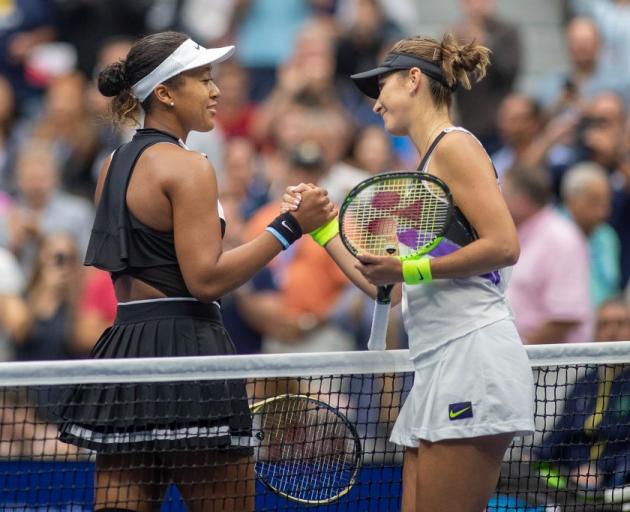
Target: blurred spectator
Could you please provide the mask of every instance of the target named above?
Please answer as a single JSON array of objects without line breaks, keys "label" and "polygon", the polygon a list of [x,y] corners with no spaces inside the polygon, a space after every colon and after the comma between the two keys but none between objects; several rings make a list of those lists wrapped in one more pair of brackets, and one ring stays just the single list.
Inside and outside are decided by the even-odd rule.
[{"label": "blurred spectator", "polygon": [[516,225],[521,248],[520,257],[513,270],[507,294],[514,311],[516,326],[525,344],[537,344],[590,341],[592,320],[588,284],[589,268],[588,251],[585,238],[575,225],[555,210],[550,203],[551,195],[549,180],[542,170],[535,168],[515,167],[504,175],[502,186],[506,202]]},{"label": "blurred spectator", "polygon": [[[258,304],[255,318],[250,319],[259,331],[265,333],[263,351],[270,352],[348,350],[354,347],[352,339],[328,321],[336,302],[348,281],[332,260],[309,236],[302,238],[272,261],[270,267],[278,293],[268,293],[265,301]],[[303,182],[317,184],[325,172],[324,157],[321,147],[315,141],[304,141],[287,154],[288,166],[284,186]],[[246,239],[250,239],[279,212],[275,201],[261,208],[246,225]]]},{"label": "blurred spectator", "polygon": [[30,82],[25,73],[24,63],[31,51],[40,44],[55,40],[56,34],[55,4],[49,0],[13,0],[8,2],[3,2],[0,11],[0,73],[8,79],[16,96],[17,109],[20,114],[31,117],[35,115],[38,109],[38,98],[41,92],[41,86]]},{"label": "blurred spectator", "polygon": [[[404,35],[416,33],[421,20],[420,15],[420,6],[416,0],[397,0],[395,3],[388,0],[376,0],[376,3],[383,17],[398,30],[402,30]],[[347,32],[356,22],[358,17],[361,15],[359,6],[360,0],[328,0],[335,4],[335,16],[342,32]]]},{"label": "blurred spectator", "polygon": [[576,142],[579,160],[590,160],[596,162],[612,174],[616,171],[623,156],[624,148],[624,140],[628,124],[625,107],[620,97],[613,92],[603,92],[596,95],[586,104],[583,115],[578,126],[576,136]]},{"label": "blurred spectator", "polygon": [[75,320],[74,332],[73,355],[80,357],[84,357],[88,355],[105,329],[113,324],[116,314],[117,301],[112,280],[109,273],[93,267],[84,267],[83,284],[77,302],[77,312]]},{"label": "blurred spectator", "polygon": [[257,141],[268,141],[278,117],[296,105],[310,108],[343,110],[336,93],[334,81],[334,35],[327,24],[320,21],[312,21],[305,26],[296,41],[289,57],[277,68],[277,81],[266,100],[260,104],[253,128]]},{"label": "blurred spectator", "polygon": [[350,190],[357,184],[371,175],[366,171],[355,167],[352,163],[343,160],[347,153],[351,141],[352,129],[346,117],[338,110],[328,109],[330,110],[313,112],[309,125],[306,129],[306,136],[318,142],[323,149],[325,172],[319,184],[327,190],[331,201],[339,205],[341,204]]},{"label": "blurred spectator", "polygon": [[350,152],[348,161],[352,166],[373,175],[381,172],[401,169],[401,165],[393,151],[391,139],[387,133],[380,127],[373,125],[367,125],[356,132]]},{"label": "blurred spectator", "polygon": [[289,58],[299,32],[311,14],[311,0],[236,0],[233,24],[237,27],[235,31],[239,62],[249,71],[251,81],[250,98],[255,102],[259,102],[266,98],[272,89],[276,79],[276,68]]},{"label": "blurred spectator", "polygon": [[24,279],[21,270],[17,261],[11,252],[4,248],[0,248],[0,361],[5,361],[13,359],[13,351],[9,339],[9,334],[22,322],[21,318],[23,311],[20,298],[24,290]]},{"label": "blurred spectator", "polygon": [[611,189],[607,174],[597,163],[581,163],[570,169],[565,175],[562,182],[562,196],[566,211],[588,240],[590,263],[590,293],[592,306],[597,306],[607,299],[620,293],[620,244],[617,234],[606,221],[609,217],[611,209]]},{"label": "blurred spectator", "polygon": [[351,20],[338,37],[336,52],[336,76],[347,83],[351,83],[349,77],[353,74],[375,67],[386,44],[404,37],[399,27],[386,17],[381,3],[377,0],[356,0],[345,4],[351,4],[352,13],[348,16]]},{"label": "blurred spectator", "polygon": [[459,89],[456,93],[456,106],[460,124],[474,133],[479,139],[490,154],[499,148],[499,140],[496,123],[497,111],[502,100],[512,89],[521,65],[521,47],[519,31],[516,26],[500,18],[496,12],[496,0],[461,0],[460,4],[464,19],[452,30],[460,40],[484,45],[492,51],[491,65],[488,69],[486,77],[471,90]]},{"label": "blurred spectator", "polygon": [[613,92],[603,92],[594,96],[586,106],[576,134],[577,159],[596,162],[608,171],[613,191],[612,209],[610,223],[617,233],[621,244],[621,286],[625,287],[630,275],[630,219],[630,172],[628,160],[629,142],[629,125],[625,108],[621,98]]},{"label": "blurred spectator", "polygon": [[86,248],[93,220],[93,209],[89,202],[81,198],[75,197],[59,190],[59,168],[51,145],[42,141],[30,140],[25,142],[17,157],[15,173],[17,192],[14,204],[7,215],[0,216],[0,246],[9,248],[18,258],[27,279],[31,276],[38,244],[42,237],[53,232],[63,231],[71,234],[77,242],[82,256]]},{"label": "blurred spectator", "polygon": [[[74,461],[81,452],[77,447],[58,441],[58,432],[57,425],[45,421],[38,413],[47,414],[47,410],[58,399],[52,395],[47,399],[45,389],[52,391],[54,387],[42,388],[36,388],[30,387],[30,393],[25,393],[23,389],[5,389],[0,400],[0,457],[13,461],[19,460],[38,461],[47,460]],[[36,391],[40,391],[39,396],[34,396]],[[40,408],[33,402],[39,402]],[[83,456],[87,456],[87,452],[83,451]]]},{"label": "blurred spectator", "polygon": [[383,4],[377,0],[356,0],[348,1],[343,4],[345,26],[341,25],[343,29],[337,40],[336,49],[336,67],[335,74],[342,101],[346,109],[352,116],[355,121],[361,124],[378,122],[379,118],[372,112],[371,103],[359,90],[350,78],[350,75],[376,67],[384,48],[404,36],[399,27],[386,17]]},{"label": "blurred spectator", "polygon": [[545,116],[537,102],[529,96],[519,93],[511,93],[501,103],[497,117],[497,121],[502,147],[491,156],[499,177],[516,165],[523,165],[529,167],[540,167],[547,170],[551,180],[552,190],[556,199],[560,197],[560,181],[568,166],[574,164],[577,157],[573,147],[575,130],[578,124],[578,117],[560,115],[545,122]]},{"label": "blurred spectator", "polygon": [[[180,6],[179,18],[181,25],[181,31],[190,34],[192,39],[207,47],[223,46],[229,43],[234,27],[230,24],[234,21],[234,11],[237,3],[233,0],[182,0],[177,2]],[[159,1],[149,16],[148,22],[155,31],[165,29],[165,25],[158,29],[152,19],[157,17]]]},{"label": "blurred spectator", "polygon": [[[261,327],[261,315],[266,308],[269,301],[274,302],[278,299],[277,288],[270,268],[265,267],[256,274],[251,280],[232,292],[222,297],[221,303],[223,322],[234,343],[238,354],[253,354],[260,353],[262,349],[263,327]],[[241,212],[241,204],[235,196],[223,193],[220,197],[226,220],[226,232],[223,242],[225,251],[244,244],[245,221]],[[237,141],[242,139],[233,139],[232,143]]]},{"label": "blurred spectator", "polygon": [[227,141],[225,147],[222,177],[220,185],[220,198],[229,197],[230,201],[236,204],[239,216],[246,220],[250,218],[254,212],[268,201],[267,190],[267,184],[259,169],[260,164],[254,143],[247,138],[239,137]]},{"label": "blurred spectator", "polygon": [[97,89],[97,78],[101,70],[119,60],[124,60],[132,44],[132,39],[125,36],[118,36],[106,40],[101,47],[95,64],[92,71],[91,78],[87,83],[86,98],[87,108],[96,127],[98,140],[97,147],[97,152],[93,159],[90,174],[92,189],[95,186],[103,161],[121,144],[130,140],[134,131],[133,127],[122,125],[115,128],[107,120],[110,115],[110,109],[111,99],[104,96]]},{"label": "blurred spectator", "polygon": [[[630,3],[626,0],[571,0],[570,4],[576,14],[592,17],[597,25],[602,37],[602,67],[610,74],[614,74],[622,78],[626,87],[630,87],[630,67],[622,64],[630,62],[630,21]],[[630,101],[630,95],[625,99]]]},{"label": "blurred spectator", "polygon": [[227,140],[233,137],[252,137],[252,123],[256,111],[255,106],[249,99],[249,80],[247,72],[235,61],[229,60],[221,65],[215,81],[221,92],[220,103],[220,108],[217,112],[217,120]]},{"label": "blurred spectator", "polygon": [[283,181],[275,179],[283,173],[284,152],[307,140],[318,142],[323,152],[324,175],[319,184],[327,190],[332,201],[338,203],[342,202],[348,191],[358,183],[370,175],[367,173],[342,160],[347,154],[352,138],[352,128],[342,110],[333,105],[328,106],[311,103],[302,97],[291,100],[279,96],[273,110],[266,103],[261,110],[267,110],[268,118],[264,139],[269,141],[265,155],[265,164],[270,186],[270,195],[280,191]]},{"label": "blurred spectator", "polygon": [[21,138],[24,137],[24,123],[21,123],[17,117],[14,92],[11,84],[4,76],[0,75],[0,215],[5,213],[8,206],[9,199],[6,194],[13,192],[15,187],[13,171],[17,149]]},{"label": "blurred spectator", "polygon": [[78,73],[74,73],[54,79],[47,89],[43,111],[32,130],[34,138],[48,141],[53,144],[59,163],[63,188],[91,199],[95,184],[92,174],[93,162],[100,149],[99,135],[95,120],[87,106],[87,90],[88,84],[84,76]]},{"label": "blurred spectator", "polygon": [[600,53],[601,47],[600,35],[596,25],[590,18],[576,17],[570,21],[566,29],[566,45],[568,50],[569,66],[568,71],[554,72],[543,79],[540,83],[537,98],[544,108],[553,116],[561,112],[567,111],[577,113],[584,101],[605,90],[620,90],[623,86],[617,74],[608,74],[602,66]]},{"label": "blurred spectator", "polygon": [[136,37],[146,34],[146,13],[155,0],[47,0],[46,4],[55,4],[59,20],[59,39],[71,43],[78,51],[78,69],[86,76],[90,76],[102,44],[111,37],[124,35]]},{"label": "blurred spectator", "polygon": [[516,163],[525,161],[529,163],[530,155],[535,144],[536,139],[540,134],[544,123],[541,109],[532,98],[520,93],[511,93],[501,101],[497,114],[497,125],[499,137],[502,145],[499,150],[492,154],[492,159],[499,178]]},{"label": "blurred spectator", "polygon": [[[586,375],[578,380],[565,402],[565,406],[552,430],[544,440],[538,454],[540,459],[556,466],[555,470],[562,476],[567,475],[581,490],[620,487],[630,483],[630,468],[627,462],[630,455],[629,435],[630,407],[628,400],[630,393],[630,372],[625,365],[602,365],[590,369]],[[626,341],[630,339],[630,311],[622,299],[609,299],[600,306],[596,318],[595,341],[601,342],[614,341]]]},{"label": "blurred spectator", "polygon": [[630,129],[626,129],[626,139],[622,145],[623,151],[617,170],[611,177],[613,188],[612,213],[610,219],[610,223],[616,231],[620,239],[621,245],[621,287],[630,289],[630,223],[628,219],[630,219]]},{"label": "blurred spectator", "polygon": [[43,240],[32,279],[27,287],[23,304],[24,311],[21,317],[24,321],[12,330],[11,338],[15,346],[16,360],[23,361],[68,359],[75,354],[74,338],[78,299],[81,284],[82,268],[77,247],[72,237],[68,234],[59,232],[48,236]]},{"label": "blurred spectator", "polygon": [[[21,361],[28,360],[66,359],[72,355],[74,349],[71,345],[74,296],[80,285],[79,277],[81,269],[75,244],[70,236],[63,234],[55,234],[46,239],[41,252],[37,271],[23,297],[22,281],[19,267],[8,252],[0,251],[1,280],[0,301],[0,330],[10,336],[13,345],[11,355],[15,352],[14,358]],[[76,448],[58,442],[56,426],[45,423],[51,405],[57,402],[59,388],[44,386],[30,389],[28,393],[18,391],[2,393],[0,404],[0,454],[13,458],[40,459],[44,457],[65,457],[78,454]],[[8,355],[3,347],[3,358]]]}]

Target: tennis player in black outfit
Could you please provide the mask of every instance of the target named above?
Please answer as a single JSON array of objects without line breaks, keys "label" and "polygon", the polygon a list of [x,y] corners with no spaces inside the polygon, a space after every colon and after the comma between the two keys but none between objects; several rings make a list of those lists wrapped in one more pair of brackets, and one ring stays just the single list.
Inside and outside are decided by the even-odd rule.
[{"label": "tennis player in black outfit", "polygon": [[[184,142],[190,130],[211,131],[220,93],[212,78],[212,66],[232,56],[234,47],[205,49],[181,33],[165,32],[145,37],[135,43],[124,60],[108,67],[99,75],[99,91],[113,98],[112,107],[115,123],[133,119],[143,112],[144,124],[130,142],[118,148],[103,165],[96,190],[97,212],[85,263],[111,272],[119,304],[114,325],[105,331],[92,351],[93,358],[127,358],[234,354],[234,346],[222,324],[219,298],[244,283],[281,251],[302,235],[333,219],[336,213],[322,188],[304,194],[299,212],[278,216],[256,240],[224,253],[221,246],[225,225],[213,167],[203,155],[187,149]],[[191,512],[254,510],[255,479],[251,455],[251,423],[244,381],[146,384],[84,385],[72,390],[58,412],[61,417],[60,436],[63,441],[97,451],[95,512],[158,511],[168,483],[175,483]]]}]

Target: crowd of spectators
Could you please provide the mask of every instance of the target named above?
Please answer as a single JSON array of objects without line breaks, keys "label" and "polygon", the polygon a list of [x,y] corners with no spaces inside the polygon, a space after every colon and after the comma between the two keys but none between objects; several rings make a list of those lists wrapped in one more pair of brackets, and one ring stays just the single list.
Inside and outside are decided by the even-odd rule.
[{"label": "crowd of spectators", "polygon": [[[95,78],[103,67],[124,57],[136,36],[164,29],[184,30],[204,46],[236,44],[236,56],[212,72],[221,91],[216,129],[209,133],[191,133],[187,145],[207,154],[217,171],[221,201],[228,217],[225,245],[232,246],[247,240],[276,214],[280,194],[286,185],[306,180],[324,186],[338,203],[357,182],[383,170],[416,168],[419,154],[406,140],[386,135],[368,100],[350,82],[349,75],[377,64],[387,46],[412,32],[410,20],[421,18],[416,0],[343,0],[16,0],[0,4],[0,359],[31,360],[85,357],[103,329],[113,321],[116,303],[109,275],[81,265],[94,213],[92,199],[97,171],[104,158],[133,134],[133,127],[113,132],[106,118],[108,103],[96,90]],[[529,91],[517,87],[525,56],[521,27],[498,14],[494,0],[459,0],[460,18],[450,29],[459,39],[480,41],[493,51],[488,77],[471,90],[456,93],[454,112],[456,122],[474,132],[491,155],[521,239],[522,255],[514,269],[509,292],[524,343],[592,342],[597,307],[628,292],[630,263],[630,3],[623,0],[567,0],[571,16],[564,27],[567,69],[550,71]],[[225,320],[240,353],[364,349],[370,324],[371,306],[309,238],[304,237],[242,288],[222,300]],[[406,345],[398,311],[393,313],[388,342],[393,349]]]},{"label": "crowd of spectators", "polygon": [[[73,260],[80,264],[93,216],[92,196],[101,160],[133,134],[133,126],[114,132],[106,121],[108,102],[96,91],[95,78],[102,67],[124,57],[135,37],[154,30],[184,30],[205,45],[237,44],[236,58],[221,65],[215,77],[222,92],[217,129],[208,134],[191,133],[188,145],[207,154],[218,172],[221,200],[230,214],[227,245],[244,241],[266,222],[284,185],[303,180],[326,186],[333,200],[339,203],[351,187],[369,175],[388,169],[414,169],[419,155],[405,140],[386,135],[371,107],[347,77],[376,63],[390,43],[410,33],[408,19],[422,15],[414,1],[398,2],[396,7],[378,0],[291,0],[279,5],[277,0],[156,1],[16,0],[0,11],[0,244],[14,279],[2,294],[8,312],[21,300],[25,314],[40,315],[42,322],[54,322],[58,311],[28,307],[34,289],[40,290],[46,267],[70,270],[61,253],[45,256],[49,238],[65,233],[74,246]],[[476,134],[491,155],[521,236],[524,254],[514,270],[510,294],[525,343],[588,341],[593,337],[592,318],[596,306],[624,292],[630,273],[630,140],[628,125],[629,80],[623,64],[630,54],[624,22],[630,14],[628,2],[609,0],[567,2],[573,15],[565,25],[567,69],[550,71],[529,91],[516,88],[524,59],[521,27],[499,15],[493,0],[460,0],[460,19],[449,28],[462,40],[478,40],[492,49],[492,65],[486,79],[469,91],[456,93],[455,120]],[[337,338],[339,348],[363,348],[366,303],[306,238],[225,302],[226,323],[233,326],[235,342],[242,352],[309,350],[333,350]],[[64,342],[42,351],[24,345],[20,313],[2,314],[3,359],[83,357],[113,313],[112,288],[98,272],[77,267],[65,290],[60,283],[50,286],[55,303],[69,300]],[[403,346],[405,342],[393,321],[392,346]]]}]

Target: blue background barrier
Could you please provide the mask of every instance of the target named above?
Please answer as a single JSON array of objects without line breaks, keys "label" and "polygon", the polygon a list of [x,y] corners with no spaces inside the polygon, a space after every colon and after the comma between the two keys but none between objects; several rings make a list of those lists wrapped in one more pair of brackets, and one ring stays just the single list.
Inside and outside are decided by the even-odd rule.
[{"label": "blue background barrier", "polygon": [[[93,492],[94,466],[93,462],[49,462],[14,461],[0,463],[0,511],[39,512],[88,512],[92,510]],[[401,467],[364,467],[361,471],[357,483],[349,493],[333,504],[327,506],[307,507],[292,503],[276,495],[257,482],[257,492],[256,505],[258,510],[302,511],[306,510],[326,512],[334,510],[341,512],[354,512],[358,510],[370,512],[394,512],[399,510],[399,498],[401,494]],[[522,507],[512,498],[500,495],[494,497],[489,504],[488,512],[500,512],[506,510],[513,512],[544,512],[540,509]],[[161,512],[187,512],[178,492],[174,486],[169,486]]]}]

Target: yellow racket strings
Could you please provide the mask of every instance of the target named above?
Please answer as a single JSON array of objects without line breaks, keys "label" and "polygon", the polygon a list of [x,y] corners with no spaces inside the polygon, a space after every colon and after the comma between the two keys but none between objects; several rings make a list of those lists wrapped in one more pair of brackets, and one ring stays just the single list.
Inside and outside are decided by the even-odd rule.
[{"label": "yellow racket strings", "polygon": [[422,178],[419,174],[417,178],[405,177],[383,179],[362,190],[347,207],[344,215],[343,228],[344,235],[351,245],[361,253],[383,256],[391,254],[393,247],[398,254],[403,244],[405,254],[414,253],[429,245],[442,234],[449,217],[450,203],[447,193],[439,184]]}]

